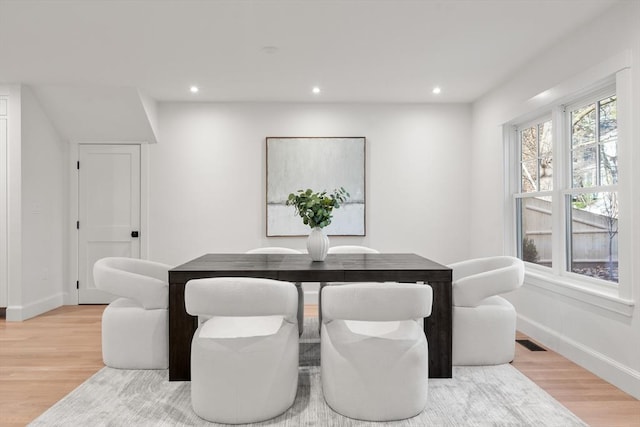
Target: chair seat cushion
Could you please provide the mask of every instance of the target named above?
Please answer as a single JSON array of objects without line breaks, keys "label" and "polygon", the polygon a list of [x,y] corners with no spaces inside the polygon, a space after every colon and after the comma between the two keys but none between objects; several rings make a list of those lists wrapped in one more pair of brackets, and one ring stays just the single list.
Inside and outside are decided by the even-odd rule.
[{"label": "chair seat cushion", "polygon": [[210,338],[214,339],[221,338],[237,338],[267,336],[277,334],[283,323],[284,317],[280,315],[273,315],[271,316],[254,316],[244,317],[216,316],[211,318],[204,323],[200,329],[199,338]]},{"label": "chair seat cushion", "polygon": [[416,322],[411,320],[407,321],[365,321],[345,320],[344,325],[348,330],[354,334],[371,337],[375,337],[387,339],[413,339],[415,336],[416,330],[415,326]]},{"label": "chair seat cushion", "polygon": [[489,308],[510,310],[513,309],[513,305],[509,301],[504,298],[500,296],[490,296],[480,301],[477,307],[482,307]]},{"label": "chair seat cushion", "polygon": [[[327,332],[326,341],[331,343],[331,347],[336,349],[339,353],[348,354],[355,359],[362,359],[360,363],[371,365],[380,364],[382,359],[394,360],[424,340],[424,332],[415,320],[403,321],[379,322],[335,320],[324,324],[324,328]],[[371,360],[371,354],[376,354],[375,360]],[[394,345],[388,345],[391,340]]]},{"label": "chair seat cushion", "polygon": [[138,302],[132,299],[128,298],[118,298],[109,304],[110,309],[119,308],[135,308],[144,309],[144,307]]}]

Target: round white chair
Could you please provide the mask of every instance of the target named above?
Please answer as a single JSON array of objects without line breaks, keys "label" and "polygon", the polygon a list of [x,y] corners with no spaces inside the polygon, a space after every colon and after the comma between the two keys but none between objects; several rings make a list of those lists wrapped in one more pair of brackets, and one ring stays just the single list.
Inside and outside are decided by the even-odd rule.
[{"label": "round white chair", "polygon": [[[283,247],[263,247],[253,249],[246,252],[248,254],[301,254],[302,252],[294,249]],[[299,336],[301,336],[303,332],[304,316],[304,291],[302,287],[302,283],[295,283],[295,284],[298,295],[298,309],[297,316],[299,332]]]},{"label": "round white chair", "polygon": [[299,340],[296,314],[298,302],[295,286],[291,283],[265,279],[235,277],[223,278],[198,279],[187,282],[185,290],[185,303],[187,313],[198,316],[199,326],[193,336],[191,350],[191,395],[193,411],[202,418],[212,422],[234,424],[260,422],[280,415],[293,404],[297,392],[298,374]]},{"label": "round white chair", "polygon": [[469,260],[449,265],[453,270],[453,339],[452,358],[453,365],[494,365],[512,362],[515,355],[516,312],[512,304],[498,295],[515,290],[524,284],[524,263],[518,258],[506,256],[497,256]]},{"label": "round white chair", "polygon": [[428,381],[428,346],[423,327],[423,318],[431,315],[432,289],[427,285],[388,283],[362,283],[326,287],[322,294],[321,377],[323,392],[326,402],[334,411],[351,418],[370,421],[389,421],[409,418],[421,413],[427,404]]},{"label": "round white chair", "polygon": [[171,267],[167,265],[140,259],[113,257],[97,260],[93,269],[94,281],[97,288],[120,297],[105,307],[102,318],[102,352],[105,365],[113,368],[128,369],[168,369],[168,271]]},{"label": "round white chair", "polygon": [[[338,245],[338,246],[329,247],[328,254],[377,254],[381,253],[378,250],[364,246],[354,245]],[[330,282],[332,283],[321,282],[319,288],[318,305],[319,328],[321,332],[322,318],[322,289],[328,285],[334,286],[335,285],[342,285],[345,283],[339,282]]]}]

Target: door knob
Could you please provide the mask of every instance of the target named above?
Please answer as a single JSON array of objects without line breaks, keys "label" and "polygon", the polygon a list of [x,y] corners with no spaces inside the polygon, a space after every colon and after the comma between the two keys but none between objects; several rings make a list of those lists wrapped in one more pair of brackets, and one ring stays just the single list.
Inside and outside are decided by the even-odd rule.
[{"label": "door knob", "polygon": [[139,236],[139,232],[137,231],[132,231],[131,233],[131,237],[134,238],[138,238]]}]

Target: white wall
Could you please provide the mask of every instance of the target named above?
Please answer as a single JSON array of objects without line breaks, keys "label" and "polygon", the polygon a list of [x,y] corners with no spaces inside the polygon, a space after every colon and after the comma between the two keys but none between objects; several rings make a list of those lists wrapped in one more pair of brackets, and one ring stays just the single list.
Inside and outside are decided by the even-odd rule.
[{"label": "white wall", "polygon": [[159,108],[159,144],[150,145],[149,258],[172,264],[179,264],[208,252],[242,252],[258,246],[286,246],[305,249],[306,239],[302,237],[265,237],[265,157],[267,136],[366,136],[366,237],[331,237],[332,244],[363,244],[388,252],[414,252],[445,264],[468,256],[468,233],[470,110],[468,105],[270,104],[160,103]]},{"label": "white wall", "polygon": [[33,87],[35,95],[51,120],[55,125],[59,135],[65,141],[85,141],[101,142],[124,141],[137,141],[156,142],[155,130],[154,101],[141,94],[136,88],[92,85],[87,86],[79,85],[68,86],[50,85],[38,85]]},{"label": "white wall", "polygon": [[638,299],[640,295],[640,186],[640,176],[637,165],[640,160],[640,148],[637,143],[640,133],[640,2],[622,2],[608,12],[540,54],[510,80],[475,103],[473,107],[472,133],[473,137],[471,183],[471,212],[485,212],[482,216],[471,216],[470,255],[482,256],[511,251],[509,247],[503,247],[504,227],[504,209],[503,142],[501,125],[515,118],[516,114],[525,112],[530,98],[546,90],[550,89],[595,66],[608,57],[630,50],[632,55],[631,75],[633,92],[630,144],[624,150],[629,164],[635,163],[636,167],[624,176],[621,166],[621,188],[628,188],[632,196],[627,202],[627,240],[632,242],[626,255],[628,274],[636,304],[631,317],[612,312],[581,301],[527,284],[512,297],[519,314],[519,328],[528,334],[634,395],[640,397],[640,306]]},{"label": "white wall", "polygon": [[7,319],[12,320],[22,320],[60,306],[63,302],[63,286],[66,276],[65,268],[68,251],[66,235],[67,208],[68,204],[67,183],[68,147],[61,140],[29,87],[22,86],[21,95],[21,174],[22,178],[21,187],[21,277],[20,296],[18,301],[13,301],[7,311]]}]

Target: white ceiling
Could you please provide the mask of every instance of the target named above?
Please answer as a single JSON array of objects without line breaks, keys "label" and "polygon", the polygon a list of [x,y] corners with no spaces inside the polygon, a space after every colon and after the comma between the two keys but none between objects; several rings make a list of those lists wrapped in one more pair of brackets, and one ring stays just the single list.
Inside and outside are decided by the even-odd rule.
[{"label": "white ceiling", "polygon": [[[158,101],[186,101],[381,102],[471,102],[494,87],[545,49],[580,25],[594,18],[617,0],[434,0],[416,1],[358,0],[170,1],[116,1],[0,0],[0,82],[25,84],[33,86],[102,87],[138,89]],[[202,90],[195,96],[187,91],[191,84],[198,84]],[[442,86],[442,94],[436,97],[430,92],[435,85]],[[322,92],[318,97],[310,93],[313,85],[321,86]],[[264,47],[276,47],[274,53]]]}]

